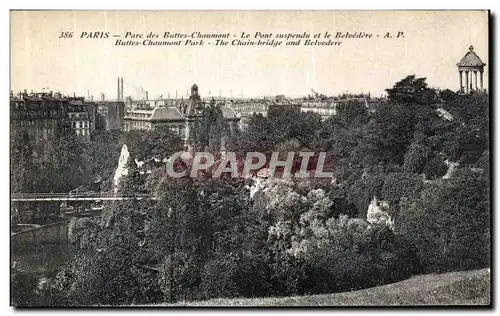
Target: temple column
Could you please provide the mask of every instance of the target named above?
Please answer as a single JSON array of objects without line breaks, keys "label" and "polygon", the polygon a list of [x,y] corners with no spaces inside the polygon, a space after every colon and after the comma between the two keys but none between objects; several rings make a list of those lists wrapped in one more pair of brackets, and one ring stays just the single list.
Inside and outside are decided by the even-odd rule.
[{"label": "temple column", "polygon": [[460,87],[460,91],[462,91],[463,87],[463,77],[462,79],[463,75],[463,72],[461,71],[459,71],[459,75]]},{"label": "temple column", "polygon": [[466,74],[465,80],[466,78],[465,83],[465,93],[468,93],[469,91],[469,71],[465,71],[465,76]]},{"label": "temple column", "polygon": [[481,71],[480,74],[480,87],[482,91],[483,89],[483,71]]},{"label": "temple column", "polygon": [[469,74],[469,90],[468,90],[470,94],[473,90],[473,71],[470,71]]},{"label": "temple column", "polygon": [[474,91],[473,74],[475,72],[471,71],[470,74],[470,90],[468,91],[472,92]]},{"label": "temple column", "polygon": [[476,92],[478,89],[477,80],[478,82],[477,77],[477,71],[474,71],[474,87]]}]

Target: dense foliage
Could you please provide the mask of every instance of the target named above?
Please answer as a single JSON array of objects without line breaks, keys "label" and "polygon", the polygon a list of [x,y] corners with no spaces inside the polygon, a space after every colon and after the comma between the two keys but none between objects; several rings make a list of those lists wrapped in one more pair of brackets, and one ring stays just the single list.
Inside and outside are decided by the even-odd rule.
[{"label": "dense foliage", "polygon": [[11,135],[11,192],[66,192],[90,181],[89,177],[90,157],[88,149],[88,143],[83,139],[79,137],[67,126],[63,124],[56,125],[53,135],[48,135],[46,139],[32,137],[26,132],[14,130]]},{"label": "dense foliage", "polygon": [[[459,95],[426,87],[425,79],[409,76],[388,89],[388,101],[371,110],[362,103],[352,102],[339,105],[336,115],[323,121],[318,115],[302,112],[296,108],[277,105],[269,111],[269,116],[253,115],[246,128],[229,134],[217,107],[213,104],[203,112],[197,131],[199,148],[216,148],[222,137],[228,137],[228,148],[239,153],[311,150],[329,152],[336,179],[320,180],[261,179],[257,180],[192,178],[172,179],[166,177],[161,164],[155,165],[152,173],[141,173],[133,162],[129,163],[129,173],[120,187],[125,192],[152,192],[159,198],[155,201],[123,201],[107,205],[101,219],[75,225],[74,241],[80,245],[81,252],[50,280],[39,301],[44,305],[139,304],[225,297],[277,296],[346,291],[397,281],[419,273],[478,268],[490,265],[489,106],[486,94]],[[111,135],[94,136],[92,172],[109,178],[111,164],[102,160],[116,160],[122,142],[126,142],[139,160],[157,157],[176,151],[180,144],[178,139],[166,131],[131,133],[124,138]],[[31,166],[31,143],[13,143],[13,154],[18,155],[17,170]],[[18,175],[15,186],[30,182]],[[112,150],[101,154],[107,142],[112,143]]]}]

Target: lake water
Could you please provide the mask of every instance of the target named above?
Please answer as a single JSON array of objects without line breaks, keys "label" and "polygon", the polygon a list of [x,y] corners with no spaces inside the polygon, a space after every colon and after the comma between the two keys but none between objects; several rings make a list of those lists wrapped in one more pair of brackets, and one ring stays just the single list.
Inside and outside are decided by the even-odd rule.
[{"label": "lake water", "polygon": [[29,249],[25,249],[21,251],[12,250],[11,255],[11,267],[14,262],[27,272],[34,273],[41,276],[48,276],[55,273],[61,267],[73,256],[76,251],[75,247],[70,245],[52,244],[44,244],[42,245],[38,245]]}]

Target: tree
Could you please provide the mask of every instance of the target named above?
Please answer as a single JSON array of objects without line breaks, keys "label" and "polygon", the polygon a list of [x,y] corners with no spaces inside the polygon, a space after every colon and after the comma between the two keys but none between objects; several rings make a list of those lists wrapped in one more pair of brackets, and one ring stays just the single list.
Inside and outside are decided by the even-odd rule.
[{"label": "tree", "polygon": [[269,106],[268,112],[269,126],[268,130],[271,134],[271,138],[274,143],[280,143],[289,139],[292,138],[298,139],[302,146],[312,147],[318,140],[318,131],[322,125],[321,120],[321,116],[315,113],[306,112],[302,112],[299,106],[275,104]]},{"label": "tree", "polygon": [[361,160],[364,166],[374,165],[378,163],[389,163],[402,164],[407,147],[410,143],[413,135],[415,121],[414,114],[408,106],[397,104],[388,104],[378,108],[373,118],[366,126],[363,133],[363,139],[354,154],[357,159]]},{"label": "tree", "polygon": [[10,146],[10,156],[11,192],[30,192],[34,189],[33,182],[36,181],[35,172],[35,167],[33,163],[33,150],[31,141],[29,135],[25,132],[23,133],[14,131],[11,133]]},{"label": "tree", "polygon": [[409,172],[421,173],[428,159],[431,154],[431,147],[427,144],[426,140],[427,140],[426,136],[420,129],[416,129],[414,133],[413,140],[409,147],[404,156],[403,169],[404,171]]},{"label": "tree", "polygon": [[216,104],[216,100],[212,100],[208,106],[202,108],[200,119],[196,120],[194,128],[193,127],[194,143],[196,148],[203,150],[207,149],[212,152],[217,152],[220,150],[223,138],[227,139],[230,135],[229,126],[225,120],[220,105]]},{"label": "tree", "polygon": [[179,136],[174,134],[173,132],[169,130],[168,126],[159,126],[149,131],[130,131],[124,135],[124,142],[135,157],[140,161],[155,159],[161,161],[176,152],[182,150],[183,147],[183,143]]},{"label": "tree", "polygon": [[254,152],[269,153],[273,150],[274,140],[272,136],[270,123],[269,119],[261,114],[254,114],[249,119],[247,127],[239,133],[238,137],[233,141],[235,149],[240,155],[246,155],[247,152]]},{"label": "tree", "polygon": [[91,135],[90,146],[90,166],[93,179],[100,179],[102,183],[102,190],[106,191],[110,189],[112,185],[112,181],[117,162],[119,158],[122,145],[121,134],[119,131],[96,131]]},{"label": "tree", "polygon": [[386,91],[388,94],[388,99],[396,103],[411,104],[422,105],[435,103],[438,100],[436,91],[427,87],[426,78],[418,78],[414,75],[410,75],[405,78],[397,82],[392,88],[386,89]]},{"label": "tree", "polygon": [[487,94],[474,94],[472,95],[466,95],[458,97],[454,103],[447,104],[446,108],[454,117],[453,121],[445,132],[442,137],[443,149],[444,154],[452,161],[459,161],[464,164],[474,164],[489,147],[489,103]]},{"label": "tree", "polygon": [[383,186],[380,197],[389,204],[391,211],[391,216],[396,217],[399,213],[399,206],[401,201],[405,200],[412,200],[419,195],[423,185],[423,180],[421,175],[409,172],[392,172],[385,177]]},{"label": "tree", "polygon": [[88,149],[88,142],[73,131],[69,125],[65,124],[55,126],[53,144],[55,165],[57,172],[58,181],[55,184],[54,192],[66,192],[79,186],[88,184],[91,179],[91,174],[89,171],[89,163],[90,159]]},{"label": "tree", "polygon": [[[90,163],[90,157],[88,149],[88,142],[81,137],[76,135],[73,129],[67,124],[60,123],[55,126],[53,135],[50,135],[47,139],[39,140],[33,139],[26,133],[20,135],[15,132],[13,133],[14,141],[12,144],[12,158],[16,160],[13,164],[13,177],[13,186],[19,186],[21,181],[18,177],[24,178],[24,189],[34,192],[67,192],[82,185],[86,185],[91,180]],[[17,170],[22,165],[23,171]]]},{"label": "tree", "polygon": [[144,304],[158,302],[162,297],[157,279],[146,269],[141,266],[142,262],[141,257],[142,253],[138,239],[129,231],[117,227],[117,229],[101,231],[93,247],[79,253],[59,272],[47,291],[50,305],[63,306],[115,305],[128,304]]},{"label": "tree", "polygon": [[395,171],[393,168],[381,166],[374,166],[354,171],[346,180],[348,188],[347,189],[347,201],[355,205],[357,210],[357,218],[365,218],[368,207],[374,196],[380,197],[387,172]]},{"label": "tree", "polygon": [[354,162],[357,159],[349,159],[353,153],[353,151],[361,142],[363,134],[363,129],[369,119],[367,108],[362,102],[348,102],[339,104],[337,108],[337,114],[328,118],[324,123],[321,131],[320,132],[320,137],[323,141],[323,148],[327,149],[330,155],[336,158],[339,162],[346,161],[350,163]]}]

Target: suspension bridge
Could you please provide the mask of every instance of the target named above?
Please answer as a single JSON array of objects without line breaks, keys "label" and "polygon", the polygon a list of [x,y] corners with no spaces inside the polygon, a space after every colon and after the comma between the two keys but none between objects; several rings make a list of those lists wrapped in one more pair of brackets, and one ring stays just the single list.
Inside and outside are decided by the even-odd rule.
[{"label": "suspension bridge", "polygon": [[135,200],[156,200],[157,198],[153,196],[144,194],[128,195],[119,195],[112,193],[90,192],[85,192],[81,193],[12,193],[10,201],[15,202],[54,202],[61,201],[59,202],[70,201],[91,201],[95,202],[106,201]]}]

